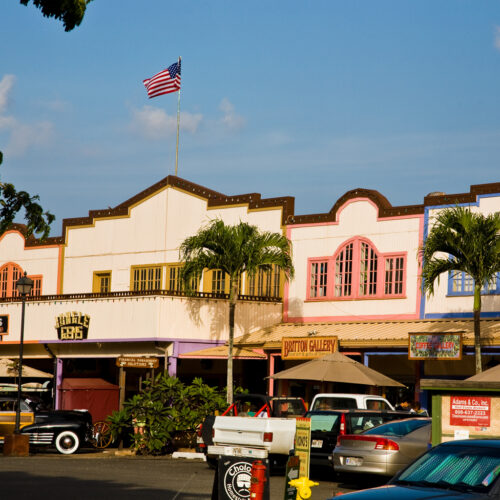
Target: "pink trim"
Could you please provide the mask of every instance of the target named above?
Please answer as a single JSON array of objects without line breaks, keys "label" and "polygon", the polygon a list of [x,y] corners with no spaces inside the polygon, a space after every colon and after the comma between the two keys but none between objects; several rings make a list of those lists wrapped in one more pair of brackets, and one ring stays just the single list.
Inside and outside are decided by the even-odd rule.
[{"label": "pink trim", "polygon": [[395,314],[373,315],[363,315],[341,316],[304,317],[288,317],[287,323],[297,323],[320,322],[331,322],[333,321],[338,322],[355,321],[378,320],[403,320],[420,319],[417,313],[412,314]]},{"label": "pink trim", "polygon": [[[407,257],[407,252],[395,252],[385,253],[379,252],[375,244],[368,238],[359,236],[355,236],[341,243],[333,255],[333,256],[307,258],[307,280],[306,301],[335,301],[356,300],[379,299],[402,298],[406,297]],[[377,257],[377,279],[376,283],[377,293],[373,294],[359,295],[360,273],[360,251],[361,243],[367,244],[375,253]],[[338,256],[351,243],[353,244],[352,259],[351,282],[351,295],[335,296],[336,261]],[[385,294],[385,262],[387,258],[403,258],[403,280],[402,287],[403,289],[401,294]],[[325,297],[311,297],[311,263],[327,262],[328,266],[328,271],[327,292]]]},{"label": "pink trim", "polygon": [[[279,356],[280,357],[281,357],[281,353],[270,353],[269,357],[268,358],[269,362],[268,367],[268,376],[274,375],[275,371],[275,358]],[[271,398],[274,394],[274,380],[270,378],[269,377],[268,386],[268,393]]]},{"label": "pink trim", "polygon": [[[310,227],[338,225],[339,224],[338,220],[341,213],[349,204],[362,201],[366,201],[376,208],[378,214],[379,214],[379,208],[373,201],[368,198],[362,197],[354,198],[347,201],[338,209],[336,216],[336,221],[316,223],[312,223],[298,224],[290,226],[286,229],[294,229]],[[377,215],[377,222],[382,221],[395,220],[408,219],[423,218],[423,215],[417,214],[419,215],[410,215],[387,217],[381,217]]]},{"label": "pink trim", "polygon": [[[287,322],[288,315],[289,299],[289,282],[290,281],[286,280],[284,286],[283,309],[282,313],[282,317],[284,322]],[[288,226],[286,229],[286,235],[289,240],[291,240],[291,228]]]}]

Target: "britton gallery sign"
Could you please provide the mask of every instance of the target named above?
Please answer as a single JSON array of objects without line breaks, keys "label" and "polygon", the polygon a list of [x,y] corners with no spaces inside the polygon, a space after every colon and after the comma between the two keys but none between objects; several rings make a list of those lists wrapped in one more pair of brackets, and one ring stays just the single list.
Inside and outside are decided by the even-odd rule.
[{"label": "britton gallery sign", "polygon": [[90,319],[89,315],[78,312],[67,312],[56,317],[56,321],[55,328],[56,328],[59,340],[69,341],[70,340],[82,340],[87,339]]},{"label": "britton gallery sign", "polygon": [[416,333],[409,333],[409,360],[428,359],[453,360],[460,360],[462,357],[462,333],[434,333],[430,334]]},{"label": "britton gallery sign", "polygon": [[338,337],[334,336],[326,337],[286,337],[282,338],[282,342],[281,355],[282,359],[311,359],[321,357],[332,353],[338,351]]}]

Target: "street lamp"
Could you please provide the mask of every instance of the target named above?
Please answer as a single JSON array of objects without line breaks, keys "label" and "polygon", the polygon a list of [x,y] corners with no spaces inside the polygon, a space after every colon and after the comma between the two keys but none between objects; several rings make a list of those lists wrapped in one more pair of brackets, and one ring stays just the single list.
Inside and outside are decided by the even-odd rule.
[{"label": "street lamp", "polygon": [[23,275],[16,283],[16,288],[22,299],[21,326],[20,344],[19,351],[19,361],[18,368],[19,372],[18,379],[18,386],[17,401],[14,434],[19,434],[20,430],[21,397],[22,376],[23,362],[23,353],[24,331],[25,304],[26,296],[30,294],[34,283],[27,275],[26,270]]}]

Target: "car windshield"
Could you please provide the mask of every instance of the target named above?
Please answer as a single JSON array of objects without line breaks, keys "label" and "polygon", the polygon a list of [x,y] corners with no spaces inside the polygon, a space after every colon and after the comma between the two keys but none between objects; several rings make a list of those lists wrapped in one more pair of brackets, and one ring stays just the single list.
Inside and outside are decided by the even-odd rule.
[{"label": "car windshield", "polygon": [[301,399],[297,399],[277,398],[273,398],[274,416],[279,417],[297,416],[301,416],[305,413],[304,406]]},{"label": "car windshield", "polygon": [[482,447],[478,446],[473,446],[453,445],[439,446],[431,450],[417,460],[405,470],[401,474],[394,482],[394,484],[408,484],[460,490],[488,491],[500,473],[500,449],[487,446]]},{"label": "car windshield", "polygon": [[355,409],[358,407],[357,402],[354,398],[350,398],[346,397],[345,398],[335,397],[318,397],[314,402],[313,410],[323,410],[346,409]]},{"label": "car windshield", "polygon": [[339,419],[339,415],[333,414],[324,414],[316,414],[308,415],[311,419],[311,432],[317,431],[328,432],[332,432]]},{"label": "car windshield", "polygon": [[367,430],[362,434],[371,434],[393,436],[404,436],[414,431],[419,428],[430,424],[430,421],[422,419],[423,420],[407,420],[391,422],[383,424],[369,430]]}]

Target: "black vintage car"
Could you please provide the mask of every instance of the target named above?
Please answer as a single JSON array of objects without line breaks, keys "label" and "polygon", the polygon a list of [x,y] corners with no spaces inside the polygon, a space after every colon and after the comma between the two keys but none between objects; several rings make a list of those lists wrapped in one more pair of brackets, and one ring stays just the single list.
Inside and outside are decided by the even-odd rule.
[{"label": "black vintage car", "polygon": [[[83,445],[92,443],[92,418],[89,412],[85,410],[50,410],[45,407],[42,401],[35,397],[24,395],[21,400],[20,429],[21,434],[28,434],[30,438],[30,445],[39,446],[54,446],[59,453],[67,455],[75,453]],[[13,396],[0,396],[0,443],[4,440],[4,436],[13,432],[15,425],[17,397]]]}]

